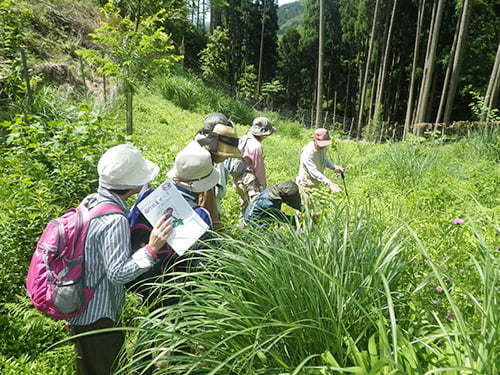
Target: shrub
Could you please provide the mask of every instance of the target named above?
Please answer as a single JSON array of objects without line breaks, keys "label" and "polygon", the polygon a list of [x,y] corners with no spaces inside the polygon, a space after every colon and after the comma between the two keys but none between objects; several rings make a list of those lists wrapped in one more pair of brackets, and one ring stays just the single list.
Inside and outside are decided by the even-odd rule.
[{"label": "shrub", "polygon": [[0,179],[2,187],[0,194],[0,230],[2,234],[0,245],[0,302],[12,300],[13,295],[21,293],[29,260],[34,250],[37,237],[50,219],[61,214],[69,207],[75,205],[86,195],[95,190],[97,179],[95,167],[98,159],[103,150],[120,139],[111,125],[92,115],[87,108],[82,108],[72,123],[64,120],[46,121],[36,116],[17,116],[14,120],[2,122],[3,135],[0,141],[0,151],[3,156],[0,162]]}]

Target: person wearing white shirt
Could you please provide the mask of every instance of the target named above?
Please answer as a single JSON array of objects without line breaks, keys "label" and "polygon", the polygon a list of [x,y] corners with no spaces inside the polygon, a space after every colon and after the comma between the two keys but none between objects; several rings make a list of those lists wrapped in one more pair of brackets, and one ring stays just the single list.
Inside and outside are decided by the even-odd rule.
[{"label": "person wearing white shirt", "polygon": [[341,191],[341,187],[330,180],[324,173],[325,168],[329,168],[337,173],[344,173],[344,168],[333,163],[327,156],[327,148],[331,143],[331,139],[328,130],[323,128],[319,128],[315,130],[312,141],[307,144],[301,151],[299,172],[296,181],[300,191],[303,203],[307,205],[311,203],[310,197],[312,190],[322,185],[326,185],[331,191],[336,193]]}]

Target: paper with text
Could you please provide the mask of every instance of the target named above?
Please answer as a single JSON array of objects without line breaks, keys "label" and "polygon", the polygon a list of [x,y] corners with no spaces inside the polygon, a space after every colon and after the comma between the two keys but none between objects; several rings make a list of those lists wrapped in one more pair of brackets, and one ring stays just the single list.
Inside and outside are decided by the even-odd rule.
[{"label": "paper with text", "polygon": [[173,231],[169,237],[167,242],[178,255],[182,255],[208,230],[208,226],[195,212],[170,180],[167,180],[142,201],[137,206],[153,227],[158,222],[163,215],[170,215],[173,220]]}]

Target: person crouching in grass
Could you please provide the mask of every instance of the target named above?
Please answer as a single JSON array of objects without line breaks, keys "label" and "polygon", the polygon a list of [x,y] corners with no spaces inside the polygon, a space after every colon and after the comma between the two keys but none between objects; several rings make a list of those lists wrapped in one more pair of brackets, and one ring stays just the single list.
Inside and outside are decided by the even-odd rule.
[{"label": "person crouching in grass", "polygon": [[296,183],[292,181],[285,181],[270,186],[260,193],[250,202],[245,211],[244,216],[245,224],[265,228],[274,222],[279,222],[295,224],[295,216],[287,215],[281,211],[283,203],[297,210],[301,210],[301,198],[299,193],[299,189]]}]

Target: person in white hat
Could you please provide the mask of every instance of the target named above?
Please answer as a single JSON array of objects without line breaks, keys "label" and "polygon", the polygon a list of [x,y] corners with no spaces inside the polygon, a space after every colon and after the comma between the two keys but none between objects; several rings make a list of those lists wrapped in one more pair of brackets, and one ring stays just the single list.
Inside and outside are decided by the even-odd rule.
[{"label": "person in white hat", "polygon": [[[217,124],[211,128],[211,131],[203,134],[199,133],[195,136],[195,140],[202,146],[210,152],[214,166],[219,173],[219,179],[215,187],[203,193],[199,194],[198,204],[202,207],[206,208],[210,213],[214,224],[214,230],[218,230],[222,229],[222,224],[220,219],[221,203],[222,198],[227,194],[228,172],[224,165],[224,161],[229,158],[241,158],[242,155],[238,148],[238,139],[236,130],[228,120],[225,124]],[[211,115],[206,117],[210,119],[213,117],[218,120],[217,116],[208,117]],[[224,115],[220,114],[210,114],[213,115]]]},{"label": "person in white hat", "polygon": [[263,139],[273,134],[277,130],[266,117],[256,117],[252,125],[246,135],[240,138],[239,143],[239,150],[243,153],[244,169],[237,165],[227,165],[228,169],[232,172],[234,186],[240,198],[241,214],[241,220],[247,206],[252,199],[267,187],[267,182],[264,161],[263,149],[261,143]]},{"label": "person in white hat", "polygon": [[[97,192],[85,198],[82,203],[90,209],[104,202],[113,204],[122,210],[123,214],[117,213],[103,215],[92,220],[87,231],[85,250],[85,284],[95,288],[95,293],[86,310],[68,321],[72,331],[76,335],[117,326],[124,303],[125,294],[124,285],[149,269],[154,265],[159,250],[164,244],[172,231],[172,221],[164,217],[153,229],[148,243],[131,256],[130,233],[129,225],[126,215],[128,211],[125,201],[131,196],[139,192],[141,188],[155,178],[159,171],[159,167],[143,157],[139,150],[130,145],[122,144],[111,148],[104,153],[98,162],[99,186]],[[102,333],[75,338],[77,374],[111,375],[115,360],[124,342],[123,331],[112,331],[106,333]]]},{"label": "person in white hat", "polygon": [[197,142],[193,141],[188,144],[185,148],[178,153],[175,159],[174,167],[166,174],[173,182],[182,195],[199,216],[209,225],[211,230],[213,227],[212,219],[209,211],[198,205],[198,198],[200,194],[214,188],[219,179],[219,173],[214,167],[211,154]]}]

